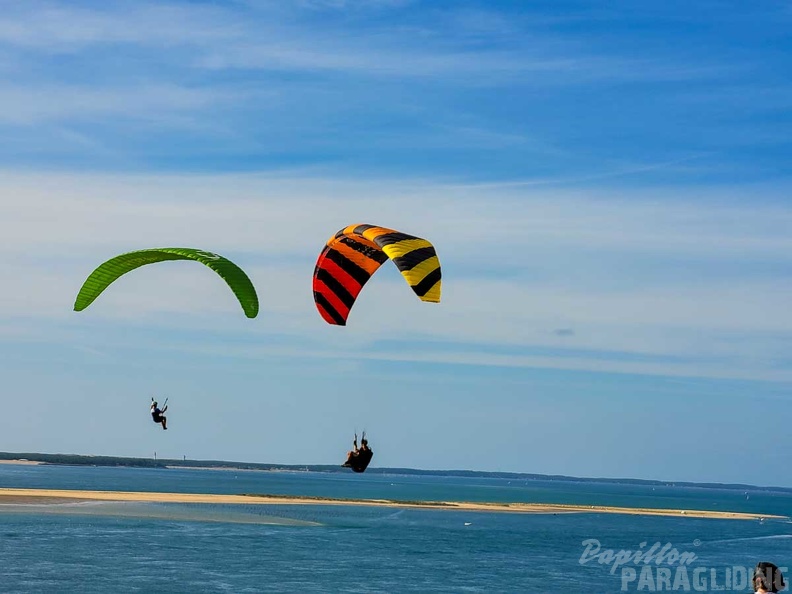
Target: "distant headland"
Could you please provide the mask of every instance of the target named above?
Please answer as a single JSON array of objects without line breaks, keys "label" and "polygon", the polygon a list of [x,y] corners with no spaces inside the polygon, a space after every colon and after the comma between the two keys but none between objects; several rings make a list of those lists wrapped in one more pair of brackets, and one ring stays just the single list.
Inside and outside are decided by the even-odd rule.
[{"label": "distant headland", "polygon": [[[35,463],[58,465],[114,466],[119,467],[205,469],[215,470],[315,472],[324,473],[345,473],[349,471],[339,465],[297,465],[208,460],[144,458],[66,454],[25,453],[0,452],[0,462]],[[632,485],[689,487],[732,490],[744,490],[792,493],[792,488],[768,486],[758,486],[736,483],[707,483],[626,478],[580,477],[525,473],[463,470],[443,470],[400,468],[368,467],[367,474],[421,476],[438,476],[519,480],[572,482],[581,483],[606,483]]]}]

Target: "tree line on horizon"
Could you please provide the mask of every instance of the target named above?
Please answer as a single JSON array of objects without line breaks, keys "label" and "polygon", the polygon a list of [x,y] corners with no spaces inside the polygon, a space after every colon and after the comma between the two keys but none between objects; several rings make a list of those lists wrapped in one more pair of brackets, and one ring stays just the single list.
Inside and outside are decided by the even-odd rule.
[{"label": "tree line on horizon", "polygon": [[[0,460],[23,460],[58,465],[160,468],[165,469],[169,467],[256,470],[281,470],[311,472],[342,472],[346,470],[337,465],[318,465],[304,464],[298,465],[207,460],[140,458],[127,457],[82,455],[74,454],[22,453],[0,452]],[[369,468],[368,473],[427,476],[448,476],[474,478],[488,478],[521,480],[624,484],[629,485],[695,487],[760,491],[776,491],[792,493],[792,488],[778,487],[763,487],[741,484],[701,483],[621,478],[573,477],[562,475],[549,475],[525,473],[461,470],[435,470],[404,468]]]}]

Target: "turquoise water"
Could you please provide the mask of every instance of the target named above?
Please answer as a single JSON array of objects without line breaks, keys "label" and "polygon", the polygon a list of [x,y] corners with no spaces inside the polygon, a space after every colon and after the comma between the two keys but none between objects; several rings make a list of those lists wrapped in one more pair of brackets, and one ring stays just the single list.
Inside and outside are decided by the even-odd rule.
[{"label": "turquoise water", "polygon": [[[685,568],[690,576],[696,567],[707,571],[707,590],[688,588],[675,591],[713,591],[734,567],[751,567],[759,560],[771,560],[782,566],[792,566],[792,525],[786,521],[742,521],[647,517],[600,514],[510,514],[341,506],[245,506],[90,502],[92,503],[0,507],[0,592],[550,592],[587,592],[654,591],[627,580],[622,591],[622,569],[609,573],[611,565],[580,561],[586,539],[597,539],[603,548],[636,550],[642,542],[670,544],[680,552],[693,552],[698,558]],[[517,484],[511,480],[363,475],[37,466],[4,466],[0,468],[0,487],[227,493],[271,493],[406,499],[529,501],[756,511],[760,513],[792,514],[791,494],[735,491],[665,487],[539,481]],[[642,564],[625,564],[640,571]]]}]

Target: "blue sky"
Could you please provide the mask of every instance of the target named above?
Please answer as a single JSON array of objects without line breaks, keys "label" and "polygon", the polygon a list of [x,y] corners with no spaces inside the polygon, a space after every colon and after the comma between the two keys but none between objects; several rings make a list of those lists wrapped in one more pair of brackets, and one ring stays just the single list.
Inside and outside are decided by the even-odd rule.
[{"label": "blue sky", "polygon": [[[792,178],[791,5],[787,2],[620,2],[452,2],[297,0],[290,2],[0,2],[0,277],[0,360],[5,408],[0,424],[3,450],[223,459],[288,463],[334,463],[342,459],[354,428],[370,431],[378,465],[792,485],[792,478],[779,473],[792,453],[785,436],[792,413]],[[444,271],[443,299],[439,306],[418,301],[392,266],[383,266],[355,305],[346,328],[330,327],[315,312],[310,288],[313,266],[324,241],[338,229],[355,222],[379,224],[427,238],[436,245]],[[146,267],[121,279],[83,313],[71,311],[80,284],[97,264],[123,251],[160,246],[197,247],[223,253],[248,271],[260,294],[261,314],[247,320],[224,284],[203,267],[185,262]],[[150,394],[171,397],[171,428],[163,433],[146,415]]]}]

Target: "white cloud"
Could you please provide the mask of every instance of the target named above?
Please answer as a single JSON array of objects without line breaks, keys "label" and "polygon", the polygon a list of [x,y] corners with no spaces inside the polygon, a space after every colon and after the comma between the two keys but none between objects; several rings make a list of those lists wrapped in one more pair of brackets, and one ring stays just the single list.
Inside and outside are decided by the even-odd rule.
[{"label": "white cloud", "polygon": [[[420,339],[434,345],[414,357],[479,364],[522,365],[700,376],[787,378],[788,368],[776,369],[778,352],[792,339],[792,286],[787,275],[771,271],[756,276],[750,269],[771,259],[784,269],[790,265],[792,211],[783,204],[761,207],[752,203],[680,200],[679,187],[665,200],[659,195],[628,200],[617,195],[448,187],[427,182],[353,181],[256,175],[186,176],[35,175],[2,174],[0,180],[0,246],[5,256],[0,273],[15,289],[0,294],[0,320],[59,320],[67,337],[76,323],[118,328],[155,325],[179,333],[186,330],[210,330],[233,342],[232,336],[290,336],[315,343],[317,353],[337,352],[339,329],[327,326],[315,312],[310,287],[311,272],[321,246],[337,229],[357,221],[381,224],[426,237],[436,244],[444,266],[443,303],[436,305],[419,302],[392,267],[384,266],[355,305],[342,346],[355,358],[380,341]],[[262,310],[257,320],[247,320],[224,282],[193,263],[178,263],[146,268],[118,281],[87,310],[77,315],[70,311],[80,284],[95,266],[121,251],[169,245],[206,248],[225,254],[248,271],[258,290]],[[700,273],[677,278],[666,270],[654,281],[652,267],[672,267],[687,256]],[[596,272],[589,274],[575,259],[600,261]],[[574,336],[557,336],[558,327],[574,328]],[[492,353],[493,345],[514,354]],[[385,358],[405,356],[386,350]],[[449,349],[456,343],[465,353]]]},{"label": "white cloud", "polygon": [[[189,116],[197,111],[239,100],[243,95],[228,92],[163,84],[154,86],[148,85],[110,88],[82,87],[68,85],[52,86],[30,86],[0,85],[0,124],[25,125],[67,120],[74,122],[103,120],[109,116],[122,116],[124,120],[147,120],[162,124],[164,120],[185,121],[193,130],[201,125]],[[251,94],[246,92],[245,97],[251,98]]]},{"label": "white cloud", "polygon": [[733,192],[720,202],[712,194],[699,190],[696,201],[681,198],[691,192],[674,188],[638,198],[629,189],[612,192],[510,190],[457,186],[391,179],[357,181],[285,175],[30,175],[0,174],[0,204],[5,215],[0,222],[0,245],[9,250],[56,244],[75,248],[101,245],[120,246],[143,242],[209,243],[219,249],[243,251],[274,250],[281,254],[308,254],[337,229],[356,221],[390,221],[390,226],[432,235],[442,254],[459,259],[477,258],[497,266],[489,250],[501,245],[500,256],[515,258],[503,267],[531,270],[531,261],[517,255],[531,256],[540,249],[538,263],[560,247],[699,257],[729,260],[735,257],[792,260],[792,210],[783,204],[757,206],[735,203]]},{"label": "white cloud", "polygon": [[73,52],[100,44],[130,44],[166,47],[177,45],[197,45],[214,41],[221,42],[239,34],[239,26],[234,26],[228,19],[228,11],[215,9],[207,5],[180,6],[176,4],[141,2],[130,3],[109,1],[87,8],[68,3],[31,1],[23,3],[7,1],[0,4],[0,43],[52,53]]},{"label": "white cloud", "polygon": [[[164,64],[177,63],[211,69],[252,68],[257,69],[355,72],[375,76],[434,77],[441,74],[459,83],[478,85],[509,80],[518,75],[532,75],[523,84],[559,83],[576,84],[598,80],[689,80],[719,73],[714,65],[671,64],[652,59],[599,55],[577,38],[549,33],[545,23],[526,18],[520,25],[522,36],[497,37],[508,17],[493,11],[475,13],[475,18],[463,18],[467,11],[428,13],[429,19],[420,26],[386,25],[348,21],[327,21],[319,28],[310,18],[315,2],[305,6],[276,3],[251,3],[247,6],[224,7],[143,2],[108,2],[89,8],[59,3],[33,1],[22,4],[7,2],[0,18],[0,44],[45,54],[76,53],[102,45],[124,45],[141,49],[170,50],[157,58]],[[488,39],[501,39],[499,46],[467,45],[482,32],[482,23]],[[386,9],[402,2],[373,2],[366,6]],[[347,9],[347,3],[331,1],[329,7]]]}]

